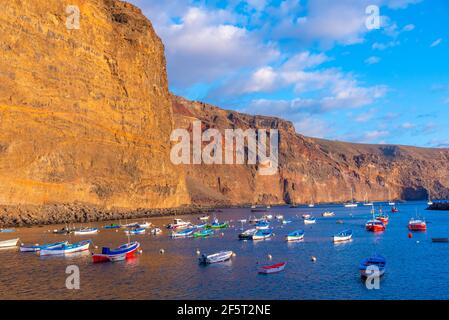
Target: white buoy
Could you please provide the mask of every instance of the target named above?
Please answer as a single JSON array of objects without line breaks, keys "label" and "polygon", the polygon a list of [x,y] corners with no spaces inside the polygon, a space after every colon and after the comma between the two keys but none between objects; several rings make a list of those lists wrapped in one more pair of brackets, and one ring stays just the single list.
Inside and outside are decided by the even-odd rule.
[{"label": "white buoy", "polygon": [[318,259],[314,256],[312,256],[311,259],[312,262],[316,262],[317,260]]},{"label": "white buoy", "polygon": [[196,252],[197,255],[201,255],[199,254],[201,253],[199,249],[197,249]]},{"label": "white buoy", "polygon": [[143,252],[143,250],[141,248],[139,251],[139,254],[142,254]]},{"label": "white buoy", "polygon": [[272,255],[271,254],[267,254],[269,255],[267,256],[269,260],[272,260]]},{"label": "white buoy", "polygon": [[416,243],[420,243],[419,239],[417,242],[416,240]]},{"label": "white buoy", "polygon": [[222,231],[221,236],[224,236],[224,233]]},{"label": "white buoy", "polygon": [[117,228],[115,231],[116,232],[118,232]]},{"label": "white buoy", "polygon": [[160,249],[159,253],[160,251],[160,254],[164,254],[165,252],[165,250],[164,249]]},{"label": "white buoy", "polygon": [[98,246],[96,245],[93,247],[96,249],[98,249]]}]

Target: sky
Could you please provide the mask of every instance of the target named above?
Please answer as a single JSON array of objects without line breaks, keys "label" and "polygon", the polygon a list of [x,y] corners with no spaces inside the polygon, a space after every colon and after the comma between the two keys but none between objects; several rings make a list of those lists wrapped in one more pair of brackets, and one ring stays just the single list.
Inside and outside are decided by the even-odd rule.
[{"label": "sky", "polygon": [[254,114],[277,116],[292,122],[298,133],[319,138],[352,142],[413,145],[425,147],[449,147],[449,0],[237,0],[131,0],[150,19],[165,45],[170,91],[193,100],[203,101],[224,108]]}]

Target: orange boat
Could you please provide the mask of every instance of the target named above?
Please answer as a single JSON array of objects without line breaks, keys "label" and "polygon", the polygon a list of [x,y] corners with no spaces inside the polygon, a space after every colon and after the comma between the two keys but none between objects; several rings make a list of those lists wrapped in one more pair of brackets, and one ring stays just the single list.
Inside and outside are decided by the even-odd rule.
[{"label": "orange boat", "polygon": [[373,232],[380,232],[384,231],[386,227],[385,226],[383,222],[379,220],[370,220],[365,224],[366,230]]},{"label": "orange boat", "polygon": [[416,219],[412,219],[409,221],[408,228],[409,230],[414,231],[426,231],[427,225],[426,227],[426,222],[423,220]]}]

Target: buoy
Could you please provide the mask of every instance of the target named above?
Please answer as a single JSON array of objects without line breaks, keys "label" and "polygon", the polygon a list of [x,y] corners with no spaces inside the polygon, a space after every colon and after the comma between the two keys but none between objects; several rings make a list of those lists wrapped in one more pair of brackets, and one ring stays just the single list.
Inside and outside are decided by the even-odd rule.
[{"label": "buoy", "polygon": [[234,251],[232,255],[234,258],[236,255],[236,253]]},{"label": "buoy", "polygon": [[224,233],[222,231],[221,236],[224,236]]},{"label": "buoy", "polygon": [[93,247],[96,249],[98,249],[98,246],[96,245]]},{"label": "buoy", "polygon": [[317,260],[318,259],[314,256],[312,256],[311,259],[312,262],[316,262]]},{"label": "buoy", "polygon": [[420,242],[421,241],[417,240],[416,243],[419,244]]},{"label": "buoy", "polygon": [[142,254],[143,252],[141,248],[139,251],[139,254]]},{"label": "buoy", "polygon": [[118,232],[117,228],[115,232]]},{"label": "buoy", "polygon": [[197,249],[196,252],[197,255],[201,255],[199,254],[201,253],[199,249]]},{"label": "buoy", "polygon": [[272,260],[272,255],[271,254],[267,254],[269,255],[267,256],[269,260]]},{"label": "buoy", "polygon": [[160,249],[159,253],[160,251],[160,254],[164,254],[165,252],[165,250],[164,249]]},{"label": "buoy", "polygon": [[408,238],[412,238],[413,236],[413,234],[412,233],[408,233]]}]

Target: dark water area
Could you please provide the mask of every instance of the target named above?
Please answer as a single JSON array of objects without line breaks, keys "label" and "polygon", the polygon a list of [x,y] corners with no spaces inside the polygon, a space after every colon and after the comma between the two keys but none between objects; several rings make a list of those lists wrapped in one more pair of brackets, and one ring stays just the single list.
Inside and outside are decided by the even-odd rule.
[{"label": "dark water area", "polygon": [[[267,212],[273,215],[280,214],[293,222],[285,226],[273,219],[272,226],[276,236],[270,240],[254,242],[237,240],[242,225],[236,221],[254,215],[261,217],[263,213],[252,214],[249,208],[235,209],[225,209],[216,215],[221,221],[231,221],[231,228],[217,231],[213,237],[202,239],[170,239],[168,230],[164,229],[161,235],[135,235],[130,239],[140,241],[143,252],[131,260],[115,263],[93,264],[89,252],[62,257],[41,257],[33,253],[21,253],[16,249],[0,250],[0,299],[449,299],[449,243],[431,243],[431,237],[449,237],[449,213],[442,211],[426,211],[426,202],[411,202],[398,205],[400,213],[389,213],[390,221],[386,231],[378,234],[367,232],[364,228],[365,223],[370,217],[370,207],[346,208],[339,206],[319,206],[312,208],[273,207]],[[0,241],[19,237],[21,241],[27,244],[56,242],[67,239],[72,242],[90,238],[98,249],[91,247],[91,251],[100,251],[102,246],[116,247],[128,241],[123,230],[102,230],[95,236],[55,235],[48,232],[59,226],[20,228],[14,233],[0,233]],[[375,253],[383,254],[387,260],[387,268],[378,290],[368,290],[359,275],[358,266],[360,260]],[[198,265],[197,249],[202,253],[213,253],[223,250],[232,250],[237,254],[229,262],[206,266]],[[418,213],[428,221],[428,232],[414,233],[412,238],[408,237],[407,222]],[[70,290],[66,288],[66,268],[70,265],[77,265],[80,270],[80,290]],[[261,275],[257,273],[257,265],[284,262],[288,263],[284,272],[271,275]],[[353,241],[334,245],[331,236],[345,229],[353,229]],[[287,243],[284,236],[296,229],[305,230],[305,240],[297,243]],[[316,225],[304,225],[301,215],[305,213],[310,213],[318,219]],[[173,218],[156,218],[147,220],[160,227],[170,222]],[[198,223],[197,216],[181,216],[182,219]],[[329,210],[336,213],[334,217],[325,218],[320,215]],[[100,227],[106,223],[102,222],[85,225]],[[389,205],[383,204],[384,211],[389,212]],[[317,258],[316,262],[311,261],[312,255]],[[337,220],[343,220],[344,224],[337,224]]]}]

